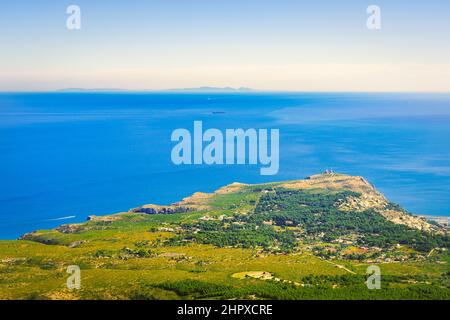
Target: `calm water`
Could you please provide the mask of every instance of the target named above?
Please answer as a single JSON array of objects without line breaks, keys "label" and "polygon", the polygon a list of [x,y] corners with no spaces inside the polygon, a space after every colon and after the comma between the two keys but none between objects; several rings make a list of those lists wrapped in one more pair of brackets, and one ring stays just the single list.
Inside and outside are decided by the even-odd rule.
[{"label": "calm water", "polygon": [[[253,183],[289,179],[297,179],[331,168],[337,171],[366,177],[391,199],[414,213],[441,215],[450,215],[450,95],[344,94],[259,93],[255,94],[97,94],[93,93],[9,94],[0,94],[0,239],[12,239],[32,230],[54,227],[63,223],[84,221],[88,215],[114,213],[147,203],[171,203],[196,191],[209,192],[234,181]],[[192,128],[194,120],[202,120],[205,128],[280,128],[280,170],[277,176],[259,176],[259,166],[176,166],[171,163],[170,154],[173,144],[170,140],[171,132],[177,128]]]}]

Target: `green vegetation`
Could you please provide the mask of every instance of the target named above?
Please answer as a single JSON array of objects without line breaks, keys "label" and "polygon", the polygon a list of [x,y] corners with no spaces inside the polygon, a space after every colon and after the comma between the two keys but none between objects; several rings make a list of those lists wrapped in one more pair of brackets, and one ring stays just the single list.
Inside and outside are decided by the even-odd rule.
[{"label": "green vegetation", "polygon": [[[325,242],[331,242],[343,237],[352,237],[357,245],[384,248],[388,248],[396,244],[406,245],[420,252],[427,252],[437,247],[449,247],[450,242],[447,236],[436,234],[424,233],[389,221],[373,210],[367,210],[362,212],[342,211],[335,205],[343,202],[349,196],[357,197],[361,195],[351,191],[338,192],[326,192],[287,190],[281,188],[272,190],[261,196],[251,215],[236,215],[228,219],[223,219],[219,221],[202,221],[183,225],[184,233],[171,239],[168,243],[178,245],[191,242],[210,244],[220,247],[235,246],[246,248],[254,248],[259,247],[274,252],[276,247],[281,252],[293,252],[298,244],[297,238],[310,239],[320,239]],[[243,201],[235,196],[235,200]],[[390,203],[390,209],[395,206]]]},{"label": "green vegetation", "polygon": [[[360,210],[342,208],[342,204],[361,197],[361,193],[347,188],[330,188],[288,189],[282,183],[256,186],[244,186],[216,194],[202,201],[198,210],[166,210],[166,214],[147,214],[140,212],[130,212],[92,220],[82,224],[62,226],[56,229],[34,232],[17,241],[0,241],[0,299],[445,299],[450,300],[449,235],[440,231],[426,232],[389,221],[379,213],[377,207]],[[365,283],[367,266],[377,264],[382,271],[382,286],[380,290],[368,290]],[[65,287],[68,265],[77,265],[81,267],[82,290],[70,290]],[[388,202],[384,209],[408,214],[397,205]]]},{"label": "green vegetation", "polygon": [[[248,217],[249,222],[260,222],[266,220],[273,220],[278,226],[299,225],[310,236],[317,236],[324,232],[323,240],[328,242],[350,234],[357,234],[359,244],[386,248],[397,243],[409,246],[420,251],[425,252],[437,247],[449,246],[450,242],[447,236],[422,233],[402,225],[392,223],[373,210],[368,210],[361,212],[345,211],[339,210],[336,204],[342,203],[349,196],[360,197],[358,193],[347,191],[336,193],[316,193],[308,191],[295,191],[281,189],[262,196],[255,210],[255,214]],[[391,205],[390,209],[395,206]]]}]

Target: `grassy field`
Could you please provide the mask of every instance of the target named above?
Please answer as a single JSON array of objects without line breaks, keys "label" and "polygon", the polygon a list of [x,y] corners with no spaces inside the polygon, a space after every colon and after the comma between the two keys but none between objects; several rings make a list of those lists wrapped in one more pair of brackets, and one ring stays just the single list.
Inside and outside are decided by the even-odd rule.
[{"label": "grassy field", "polygon": [[[207,200],[208,209],[172,214],[146,214],[129,212],[116,215],[109,219],[97,219],[66,229],[44,230],[28,234],[23,240],[0,241],[0,299],[450,299],[449,258],[447,248],[441,248],[428,254],[405,245],[389,247],[376,254],[357,243],[347,244],[305,233],[300,226],[261,223],[250,220],[262,198],[261,187],[251,186],[227,193],[219,193]],[[381,290],[369,290],[366,285],[366,269],[375,257],[381,270]],[[81,290],[69,290],[65,284],[69,275],[66,271],[69,265],[78,265],[81,270]],[[201,234],[220,238],[224,232],[238,237],[233,245],[222,245],[205,236],[195,238]],[[240,233],[253,236],[258,237],[264,232],[263,241],[269,241],[268,245],[254,245],[239,238]],[[284,233],[292,233],[296,240],[294,247],[283,246]],[[326,249],[340,254],[323,254]]]}]

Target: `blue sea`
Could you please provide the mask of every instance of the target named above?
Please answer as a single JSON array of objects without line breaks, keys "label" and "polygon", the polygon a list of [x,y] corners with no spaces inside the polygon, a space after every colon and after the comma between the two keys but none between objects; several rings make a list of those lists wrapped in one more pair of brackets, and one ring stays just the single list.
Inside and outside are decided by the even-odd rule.
[{"label": "blue sea", "polygon": [[[330,169],[347,174],[364,176],[391,200],[400,204],[412,213],[436,215],[450,215],[450,95],[434,94],[266,93],[1,93],[0,98],[0,239],[13,239],[34,230],[54,227],[61,224],[85,221],[88,215],[99,215],[120,212],[147,203],[169,204],[198,191],[209,192],[234,181],[253,183],[301,178]],[[178,128],[192,129],[194,120],[202,120],[204,128],[269,128],[280,129],[280,170],[276,176],[260,176],[259,165],[197,166],[175,166],[171,160],[171,132]]]}]

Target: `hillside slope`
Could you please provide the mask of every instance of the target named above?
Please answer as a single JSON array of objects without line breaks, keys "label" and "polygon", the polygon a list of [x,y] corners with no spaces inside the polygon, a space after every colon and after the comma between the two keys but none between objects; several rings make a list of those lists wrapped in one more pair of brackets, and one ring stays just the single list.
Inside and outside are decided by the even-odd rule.
[{"label": "hillside slope", "polygon": [[[325,173],[301,180],[253,185],[234,183],[209,194],[199,192],[172,205],[144,205],[125,212],[107,216],[92,216],[86,223],[65,225],[52,230],[40,230],[24,235],[19,241],[0,241],[0,298],[41,299],[174,299],[178,298],[317,299],[373,299],[377,298],[400,299],[450,299],[449,243],[447,231],[444,227],[413,216],[397,205],[390,202],[369,183],[364,178],[332,173]],[[366,267],[372,264],[380,266],[384,279],[382,290],[368,290],[365,284]],[[79,265],[82,271],[82,289],[77,291],[65,289],[66,269],[68,265]]]}]

